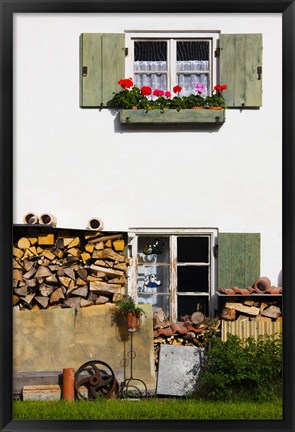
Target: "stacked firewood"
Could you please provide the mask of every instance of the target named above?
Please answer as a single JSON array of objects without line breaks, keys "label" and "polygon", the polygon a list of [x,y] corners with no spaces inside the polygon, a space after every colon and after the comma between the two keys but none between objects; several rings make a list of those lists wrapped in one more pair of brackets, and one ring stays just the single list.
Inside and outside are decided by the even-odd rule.
[{"label": "stacked firewood", "polygon": [[89,306],[95,304],[104,304],[108,302],[115,302],[122,298],[125,292],[125,286],[128,273],[129,260],[124,256],[125,240],[122,233],[85,232],[71,232],[64,230],[53,230],[46,232],[37,228],[30,228],[26,232],[20,231],[14,240],[13,251],[13,304],[15,309],[20,310],[28,309],[33,310],[62,307],[73,308]]},{"label": "stacked firewood", "polygon": [[246,300],[240,302],[226,302],[224,306],[221,314],[221,318],[225,320],[236,321],[234,320],[242,321],[240,320],[253,321],[266,321],[264,322],[281,321],[282,319],[282,311],[279,305],[279,301],[272,301],[268,302],[264,301]]}]

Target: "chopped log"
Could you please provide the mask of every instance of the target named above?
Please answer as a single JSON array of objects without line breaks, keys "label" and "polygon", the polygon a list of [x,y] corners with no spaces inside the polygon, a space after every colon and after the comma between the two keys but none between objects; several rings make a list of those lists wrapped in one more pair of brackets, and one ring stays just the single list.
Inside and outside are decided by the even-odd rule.
[{"label": "chopped log", "polygon": [[91,254],[87,252],[82,252],[81,254],[81,258],[83,262],[87,262],[90,258],[91,260]]},{"label": "chopped log", "polygon": [[25,259],[22,264],[26,271],[28,271],[34,266],[34,262],[27,259]]},{"label": "chopped log", "polygon": [[30,243],[32,246],[38,243],[38,238],[34,237],[28,237],[28,239]]},{"label": "chopped log", "polygon": [[227,308],[225,307],[222,312],[221,317],[222,319],[231,320],[235,320],[236,318],[236,310],[234,309]]},{"label": "chopped log", "polygon": [[85,307],[90,306],[94,304],[92,301],[85,299],[81,298],[80,301],[80,305],[81,307]]},{"label": "chopped log", "polygon": [[110,294],[114,294],[122,287],[119,285],[113,284],[109,284],[105,282],[93,281],[89,284],[90,291],[93,291],[99,293],[106,294],[104,293]]},{"label": "chopped log", "polygon": [[64,270],[65,275],[71,278],[71,279],[75,279],[76,277],[74,270],[70,267],[66,268]]},{"label": "chopped log", "polygon": [[94,274],[93,276],[92,274],[87,277],[87,282],[96,281],[106,281],[106,277],[105,273],[100,272],[96,272],[95,276]]},{"label": "chopped log", "polygon": [[78,236],[76,237],[72,240],[68,246],[68,249],[75,248],[80,245],[80,239]]},{"label": "chopped log", "polygon": [[66,276],[61,276],[59,277],[58,278],[59,281],[64,287],[68,288],[72,279]]},{"label": "chopped log", "polygon": [[281,309],[279,307],[275,306],[271,305],[273,306],[270,306],[266,309],[261,312],[261,315],[276,319],[281,315]]},{"label": "chopped log", "polygon": [[51,264],[50,266],[49,264],[49,268],[51,272],[56,272],[60,269],[59,265],[55,264]]},{"label": "chopped log", "polygon": [[114,250],[118,252],[119,251],[123,251],[125,246],[125,244],[124,240],[116,240],[113,242],[113,246]]},{"label": "chopped log", "polygon": [[38,236],[38,244],[41,245],[49,245],[53,246],[55,243],[54,236],[55,235],[51,233],[47,234],[41,234],[41,232]]},{"label": "chopped log", "polygon": [[87,240],[92,239],[100,237],[101,237],[104,235],[100,232],[99,232],[95,231],[97,232],[92,232],[86,233],[84,237],[86,241]]},{"label": "chopped log", "polygon": [[13,249],[13,256],[15,256],[17,258],[21,259],[23,257],[24,253],[22,250],[14,246]]},{"label": "chopped log", "polygon": [[238,310],[236,311],[240,312],[245,313],[245,314],[257,316],[260,312],[260,309],[256,307],[252,306],[251,307],[247,306],[242,305],[244,304],[238,303],[233,303],[227,302],[225,305],[226,308]]},{"label": "chopped log", "polygon": [[67,292],[67,295],[71,294],[76,288],[78,288],[75,282],[75,280],[71,279],[66,292]]},{"label": "chopped log", "polygon": [[37,281],[34,277],[33,279],[29,279],[27,282],[28,289],[29,288],[35,288],[37,285]]},{"label": "chopped log", "polygon": [[254,305],[254,301],[252,300],[247,300],[243,302],[244,305],[249,306],[253,306]]},{"label": "chopped log", "polygon": [[260,304],[260,313],[269,306],[268,305],[268,304],[263,302]]},{"label": "chopped log", "polygon": [[65,297],[64,294],[62,290],[62,288],[58,288],[51,294],[50,299],[50,304],[57,303],[62,299],[66,298]]},{"label": "chopped log", "polygon": [[126,281],[126,278],[123,276],[119,277],[111,278],[108,282],[112,284],[113,283],[124,285],[125,285]]},{"label": "chopped log", "polygon": [[111,248],[112,246],[112,242],[113,241],[110,240],[106,241],[105,246],[107,248]]},{"label": "chopped log", "polygon": [[65,271],[64,267],[61,267],[57,270],[56,275],[59,277],[63,277],[65,275]]},{"label": "chopped log", "polygon": [[50,270],[45,266],[39,266],[35,275],[36,278],[44,278],[50,276],[52,276],[52,274]]},{"label": "chopped log", "polygon": [[57,250],[63,250],[65,248],[64,243],[62,238],[58,238],[56,241],[55,246]]},{"label": "chopped log", "polygon": [[25,285],[19,288],[15,288],[14,290],[14,293],[19,296],[26,296],[28,292],[28,288],[27,285]]},{"label": "chopped log", "polygon": [[33,266],[30,270],[23,275],[23,278],[28,279],[29,279],[33,276],[35,275],[36,271],[36,270]]},{"label": "chopped log", "polygon": [[33,246],[29,248],[29,251],[34,255],[38,255],[37,248],[34,246]]},{"label": "chopped log", "polygon": [[121,300],[125,297],[125,295],[120,293],[115,293],[112,298],[112,301],[115,303]]},{"label": "chopped log", "polygon": [[73,256],[69,256],[64,259],[62,264],[64,268],[72,266],[72,265],[77,263],[81,261],[80,260],[78,257]]},{"label": "chopped log", "polygon": [[33,305],[31,310],[34,311],[39,311],[41,309],[39,305],[40,304],[35,304]]},{"label": "chopped log", "polygon": [[125,263],[119,263],[114,265],[114,269],[119,270],[121,270],[125,272],[125,274],[127,273],[128,269],[127,264]]},{"label": "chopped log", "polygon": [[63,301],[63,305],[72,308],[76,308],[80,307],[80,297],[72,297]]},{"label": "chopped log", "polygon": [[32,258],[34,255],[34,253],[30,251],[29,247],[27,250],[26,248],[24,255],[23,254],[23,259],[30,258]]},{"label": "chopped log", "polygon": [[242,314],[238,316],[237,321],[249,321],[249,316],[243,315]]},{"label": "chopped log", "polygon": [[68,247],[71,243],[72,241],[73,243],[74,237],[64,237],[63,239],[63,243],[64,247]]},{"label": "chopped log", "polygon": [[157,307],[153,308],[153,325],[154,329],[165,328],[169,327],[171,324],[171,322],[170,322],[165,314],[164,310],[160,307]]},{"label": "chopped log", "polygon": [[109,240],[115,240],[123,238],[123,234],[116,234],[114,235],[104,236],[88,240],[88,243],[92,244],[93,243],[97,243],[102,241],[105,242]]},{"label": "chopped log", "polygon": [[14,294],[13,297],[13,304],[14,306],[19,303],[20,299],[20,297]]},{"label": "chopped log", "polygon": [[18,269],[14,269],[13,272],[13,279],[18,280],[23,280],[23,274],[22,270]]},{"label": "chopped log", "polygon": [[60,259],[63,258],[64,254],[64,251],[62,249],[58,248],[54,250],[54,253],[56,257]]},{"label": "chopped log", "polygon": [[94,249],[95,245],[93,244],[86,244],[85,247],[85,251],[89,253],[92,253]]},{"label": "chopped log", "polygon": [[[103,242],[100,242],[95,245],[92,246],[95,246],[95,250],[101,250],[105,248],[103,247],[105,247]],[[91,251],[94,252],[94,250]]]},{"label": "chopped log", "polygon": [[57,254],[55,254],[48,249],[45,249],[42,253],[42,255],[46,258],[51,261],[54,259],[55,259],[56,255]]},{"label": "chopped log", "polygon": [[49,302],[49,298],[48,297],[40,296],[36,296],[35,299],[43,308],[47,308]]},{"label": "chopped log", "polygon": [[92,266],[91,264],[90,269],[99,271],[104,273],[108,276],[122,276],[123,274],[123,272],[119,270],[109,269],[109,268],[93,265]]},{"label": "chopped log", "polygon": [[76,285],[79,286],[84,286],[86,281],[78,277],[75,281]]},{"label": "chopped log", "polygon": [[81,250],[77,248],[71,248],[67,250],[68,254],[70,254],[75,257],[80,257],[81,255]]},{"label": "chopped log", "polygon": [[101,260],[99,259],[94,262],[95,265],[109,268],[113,268],[114,264],[114,262],[113,261],[105,260]]},{"label": "chopped log", "polygon": [[98,294],[95,294],[93,291],[89,291],[89,293],[87,299],[88,300],[93,302],[94,303],[95,303],[98,297]]},{"label": "chopped log", "polygon": [[20,269],[22,270],[23,268],[21,264],[14,258],[13,259],[13,269]]},{"label": "chopped log", "polygon": [[194,325],[198,325],[202,324],[205,320],[205,316],[202,312],[198,311],[195,311],[191,316],[191,320]]},{"label": "chopped log", "polygon": [[45,278],[46,283],[51,284],[58,284],[59,281],[58,280],[55,274],[52,274],[52,275]]},{"label": "chopped log", "polygon": [[82,286],[84,287],[80,287],[74,290],[73,290],[71,294],[74,295],[79,296],[85,298],[87,297],[88,293],[88,286],[86,285]]},{"label": "chopped log", "polygon": [[36,294],[34,293],[30,294],[28,294],[23,298],[21,300],[29,305],[30,305],[32,301]]},{"label": "chopped log", "polygon": [[29,247],[30,249],[31,244],[27,237],[22,237],[18,240],[17,244],[18,248],[24,250],[28,249]]},{"label": "chopped log", "polygon": [[85,268],[82,268],[78,270],[77,273],[79,277],[85,281],[87,281],[88,272],[87,271]]},{"label": "chopped log", "polygon": [[42,296],[46,297],[50,296],[53,292],[55,288],[53,286],[45,285],[47,284],[42,284],[41,286],[40,284],[39,290]]},{"label": "chopped log", "polygon": [[100,295],[100,297],[99,295],[95,302],[95,304],[104,304],[110,301],[110,299],[108,297]]}]

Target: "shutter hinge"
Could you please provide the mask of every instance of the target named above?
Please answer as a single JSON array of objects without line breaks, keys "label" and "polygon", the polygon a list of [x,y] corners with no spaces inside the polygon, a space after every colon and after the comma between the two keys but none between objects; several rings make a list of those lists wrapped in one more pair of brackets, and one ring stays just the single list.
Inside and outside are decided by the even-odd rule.
[{"label": "shutter hinge", "polygon": [[260,66],[257,67],[258,80],[261,80],[262,71],[262,67]]},{"label": "shutter hinge", "polygon": [[214,52],[215,57],[219,57],[220,55],[220,48],[219,47],[215,49],[215,54]]},{"label": "shutter hinge", "polygon": [[128,55],[128,47],[125,47],[125,57],[129,56]]},{"label": "shutter hinge", "polygon": [[213,254],[214,258],[218,258],[218,245],[214,245],[216,246],[213,246]]}]

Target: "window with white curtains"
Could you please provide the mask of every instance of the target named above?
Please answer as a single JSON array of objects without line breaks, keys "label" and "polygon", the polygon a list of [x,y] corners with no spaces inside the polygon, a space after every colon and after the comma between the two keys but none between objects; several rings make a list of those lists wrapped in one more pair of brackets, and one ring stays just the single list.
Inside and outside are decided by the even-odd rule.
[{"label": "window with white curtains", "polygon": [[139,87],[148,86],[154,89],[169,91],[173,94],[173,87],[177,85],[181,86],[182,90],[180,96],[187,96],[191,94],[195,94],[195,86],[198,82],[204,86],[206,96],[210,94],[213,87],[216,83],[216,68],[214,54],[216,47],[216,34],[179,34],[149,34],[144,37],[137,35],[129,35],[129,45],[130,55],[126,61],[127,70],[129,71],[129,76],[133,77],[135,85]]}]

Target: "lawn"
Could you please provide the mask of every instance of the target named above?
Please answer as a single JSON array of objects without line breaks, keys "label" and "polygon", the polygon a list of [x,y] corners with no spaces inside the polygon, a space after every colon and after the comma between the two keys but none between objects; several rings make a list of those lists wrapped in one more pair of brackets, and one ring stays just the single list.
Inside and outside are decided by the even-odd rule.
[{"label": "lawn", "polygon": [[76,402],[58,401],[15,401],[14,406],[13,419],[33,419],[48,420],[52,419],[95,420],[136,420],[147,419],[152,420],[156,419],[165,420],[173,419],[184,420],[225,420],[229,419],[234,420],[282,420],[282,401],[279,399],[269,402],[208,402],[191,399],[162,399],[152,398],[145,400],[111,400],[101,399],[93,401],[80,401]]}]

